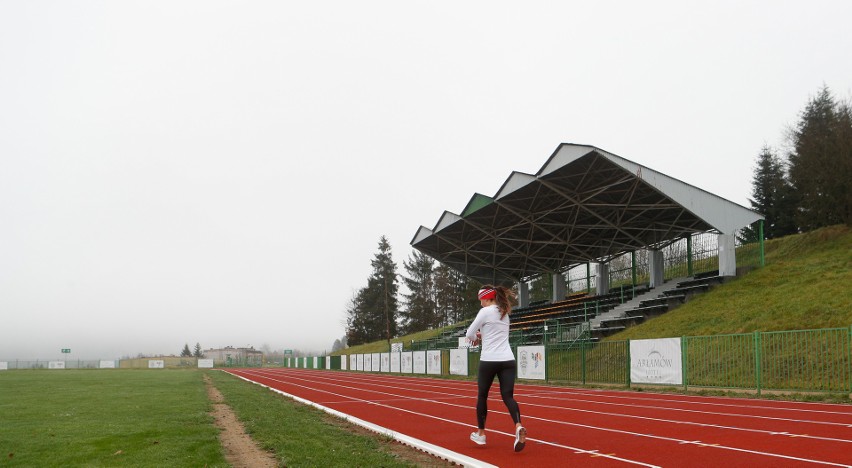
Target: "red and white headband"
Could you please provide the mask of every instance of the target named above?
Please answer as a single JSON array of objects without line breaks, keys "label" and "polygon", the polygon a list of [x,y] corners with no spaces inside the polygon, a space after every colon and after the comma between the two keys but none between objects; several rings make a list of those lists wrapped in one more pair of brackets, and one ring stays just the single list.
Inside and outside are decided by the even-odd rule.
[{"label": "red and white headband", "polygon": [[494,289],[488,288],[484,288],[479,290],[478,295],[478,299],[482,300],[483,299],[494,299],[496,296],[496,292]]}]

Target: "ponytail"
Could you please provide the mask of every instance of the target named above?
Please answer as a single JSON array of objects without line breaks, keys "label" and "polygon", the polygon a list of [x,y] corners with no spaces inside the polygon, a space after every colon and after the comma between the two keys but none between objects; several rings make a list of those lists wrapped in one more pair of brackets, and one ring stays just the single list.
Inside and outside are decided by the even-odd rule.
[{"label": "ponytail", "polygon": [[515,296],[514,292],[511,289],[501,286],[484,285],[481,291],[488,289],[492,290],[496,293],[494,299],[498,308],[501,313],[501,319],[511,312],[512,307]]}]

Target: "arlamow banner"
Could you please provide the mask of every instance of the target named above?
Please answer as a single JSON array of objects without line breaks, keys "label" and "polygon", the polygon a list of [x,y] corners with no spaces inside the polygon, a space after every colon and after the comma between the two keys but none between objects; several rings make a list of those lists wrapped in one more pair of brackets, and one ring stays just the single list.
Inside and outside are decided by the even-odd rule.
[{"label": "arlamow banner", "polygon": [[629,344],[630,348],[630,378],[632,383],[669,384],[683,385],[681,350],[681,338],[665,338],[663,339],[631,340]]}]

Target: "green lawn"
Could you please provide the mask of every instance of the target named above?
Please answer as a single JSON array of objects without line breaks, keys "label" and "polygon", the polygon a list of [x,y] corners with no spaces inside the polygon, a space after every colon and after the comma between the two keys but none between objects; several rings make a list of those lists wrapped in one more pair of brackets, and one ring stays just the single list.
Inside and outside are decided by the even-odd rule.
[{"label": "green lawn", "polygon": [[291,467],[329,467],[372,466],[395,467],[418,466],[411,461],[427,457],[402,450],[389,438],[354,430],[350,424],[223,372],[201,370],[94,369],[90,370],[14,370],[0,373],[0,466],[42,467],[49,466],[227,467],[214,423],[203,377],[208,375],[258,444],[276,455],[280,464]]},{"label": "green lawn", "polygon": [[208,413],[210,407],[200,371],[162,370],[157,371],[111,369],[107,370],[21,370],[0,372],[0,466],[226,466],[212,418]]}]

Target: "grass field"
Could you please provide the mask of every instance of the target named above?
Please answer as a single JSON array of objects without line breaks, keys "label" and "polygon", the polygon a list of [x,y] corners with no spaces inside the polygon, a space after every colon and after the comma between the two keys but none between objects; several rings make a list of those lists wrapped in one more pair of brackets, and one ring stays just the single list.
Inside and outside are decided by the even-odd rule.
[{"label": "grass field", "polygon": [[213,425],[204,385],[199,371],[109,370],[28,370],[0,372],[0,466],[227,466],[217,438],[218,431]]},{"label": "grass field", "polygon": [[213,422],[203,377],[207,373],[246,427],[246,431],[265,449],[275,454],[280,464],[293,467],[329,466],[333,467],[366,466],[404,467],[417,465],[418,456],[412,456],[389,439],[355,430],[350,424],[219,371],[185,370],[25,370],[0,372],[0,466],[42,467],[47,466],[228,467]]}]

